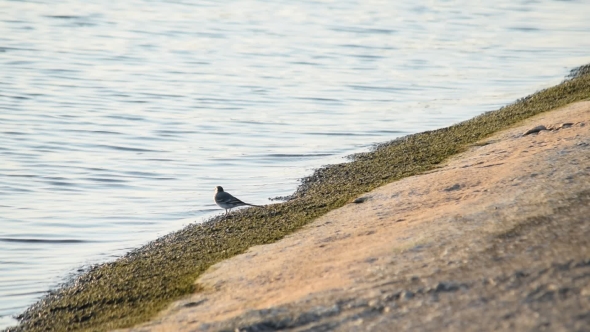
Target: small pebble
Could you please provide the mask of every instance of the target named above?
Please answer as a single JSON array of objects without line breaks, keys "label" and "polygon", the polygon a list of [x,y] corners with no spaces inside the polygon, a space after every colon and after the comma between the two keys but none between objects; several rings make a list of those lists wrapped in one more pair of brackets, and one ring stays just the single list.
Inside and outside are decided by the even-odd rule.
[{"label": "small pebble", "polygon": [[539,133],[539,132],[545,130],[549,130],[543,125],[539,125],[527,131],[522,135],[525,136],[526,136],[530,134]]},{"label": "small pebble", "polygon": [[370,198],[366,197],[358,197],[360,198],[356,198],[353,202],[353,203],[358,204],[362,203],[368,200]]},{"label": "small pebble", "polygon": [[402,298],[408,300],[414,297],[414,293],[411,291],[407,290],[402,293]]},{"label": "small pebble", "polygon": [[448,191],[446,192],[452,191],[459,190],[461,189],[461,185],[460,184],[456,184],[452,186],[444,189],[444,191]]}]

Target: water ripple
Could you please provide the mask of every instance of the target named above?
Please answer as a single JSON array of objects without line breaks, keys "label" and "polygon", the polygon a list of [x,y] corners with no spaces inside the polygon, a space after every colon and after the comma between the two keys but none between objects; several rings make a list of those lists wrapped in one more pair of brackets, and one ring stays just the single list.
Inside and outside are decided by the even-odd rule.
[{"label": "water ripple", "polygon": [[36,243],[43,244],[72,244],[91,243],[97,241],[90,241],[74,239],[34,239],[28,238],[30,239],[20,238],[10,238],[0,237],[0,242],[12,242],[21,243],[38,244]]}]

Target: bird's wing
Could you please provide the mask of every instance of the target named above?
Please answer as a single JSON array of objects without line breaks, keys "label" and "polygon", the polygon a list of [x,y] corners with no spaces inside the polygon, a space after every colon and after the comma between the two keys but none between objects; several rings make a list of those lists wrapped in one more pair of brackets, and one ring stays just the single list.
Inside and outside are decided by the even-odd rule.
[{"label": "bird's wing", "polygon": [[235,205],[247,205],[247,204],[228,193],[226,192],[219,192],[216,198],[220,203]]}]

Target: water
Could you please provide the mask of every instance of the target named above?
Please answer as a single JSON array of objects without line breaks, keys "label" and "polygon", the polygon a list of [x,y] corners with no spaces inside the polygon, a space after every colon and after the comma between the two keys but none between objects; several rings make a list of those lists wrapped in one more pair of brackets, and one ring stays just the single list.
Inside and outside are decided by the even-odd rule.
[{"label": "water", "polygon": [[232,1],[61,1],[39,1],[0,1],[0,329],[15,322],[11,319],[82,266],[116,258],[130,249],[220,211],[212,202],[213,187],[219,185],[249,203],[266,204],[268,198],[291,194],[302,177],[321,165],[343,161],[342,156],[367,149],[374,143],[455,123],[501,106],[534,91],[559,83],[571,68],[590,62],[590,2],[581,1],[496,1],[493,6],[469,1],[425,2],[420,6],[411,1],[311,1],[290,3],[240,0]]}]

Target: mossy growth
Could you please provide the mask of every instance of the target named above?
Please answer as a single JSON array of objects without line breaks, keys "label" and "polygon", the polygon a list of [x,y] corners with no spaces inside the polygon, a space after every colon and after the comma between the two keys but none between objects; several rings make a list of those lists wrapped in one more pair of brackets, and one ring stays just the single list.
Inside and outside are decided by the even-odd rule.
[{"label": "mossy growth", "polygon": [[246,251],[251,246],[274,242],[331,210],[343,206],[355,197],[387,183],[432,169],[449,157],[493,133],[534,115],[574,102],[590,98],[590,74],[585,65],[572,74],[570,78],[557,86],[538,92],[501,109],[478,116],[470,120],[445,128],[407,136],[375,147],[371,152],[354,155],[351,162],[321,168],[303,180],[301,185],[288,201],[263,208],[251,208],[232,213],[227,217],[220,215],[200,224],[194,224],[158,239],[114,261],[93,267],[56,291],[52,292],[22,314],[20,325],[9,331],[100,331],[131,326],[146,321],[173,301],[198,290],[194,280],[213,264]]}]

